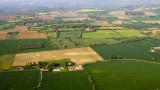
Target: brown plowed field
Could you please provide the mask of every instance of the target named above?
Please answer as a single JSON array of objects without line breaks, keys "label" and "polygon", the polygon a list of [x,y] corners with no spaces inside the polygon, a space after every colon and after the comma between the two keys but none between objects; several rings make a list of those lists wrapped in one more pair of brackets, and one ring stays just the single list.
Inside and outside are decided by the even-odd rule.
[{"label": "brown plowed field", "polygon": [[18,36],[17,34],[17,39],[29,39],[42,38],[47,38],[47,34],[45,33],[39,33],[36,31],[29,31],[27,26],[17,26],[13,29],[7,30],[0,30],[0,40],[4,40],[7,39],[7,33],[10,32],[19,32]]}]

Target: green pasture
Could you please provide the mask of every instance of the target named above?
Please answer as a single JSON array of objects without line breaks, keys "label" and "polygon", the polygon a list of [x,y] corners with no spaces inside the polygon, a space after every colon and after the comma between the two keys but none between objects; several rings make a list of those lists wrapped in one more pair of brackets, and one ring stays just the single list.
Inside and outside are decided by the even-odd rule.
[{"label": "green pasture", "polygon": [[56,73],[45,73],[43,74],[43,78],[44,78],[40,88],[40,90],[92,90],[92,87],[88,79],[88,77],[86,73],[84,72],[86,71],[78,71],[74,72],[70,72]]},{"label": "green pasture", "polygon": [[152,47],[156,46],[160,46],[160,40],[158,39],[147,39],[145,40],[137,41],[125,43],[112,45],[106,45],[96,46],[92,46],[93,49],[100,54],[103,58],[107,60],[115,59],[119,58],[120,59],[126,58],[124,59],[138,59],[151,61],[155,62],[159,62],[160,60],[160,52],[152,52],[150,51]]},{"label": "green pasture", "polygon": [[160,88],[160,84],[159,86],[160,80],[160,64],[153,63],[149,62],[138,61],[132,60],[112,60],[114,61],[109,61],[92,64],[86,65],[85,68],[86,70],[89,74],[93,82],[92,83],[96,85],[97,90],[159,90]]},{"label": "green pasture", "polygon": [[[0,55],[7,54],[13,54],[20,53],[29,52],[42,51],[49,50],[53,50],[54,48],[51,44],[47,39],[26,39],[20,40],[22,39],[18,40],[0,40]],[[42,43],[44,46],[44,48],[36,49],[32,49],[22,50],[18,50],[18,45],[27,44],[32,44],[33,43]]]},{"label": "green pasture", "polygon": [[37,85],[39,77],[39,70],[29,70],[27,71],[18,71],[4,72],[0,72],[0,82],[1,80],[0,86],[0,90],[36,90],[33,88]]}]

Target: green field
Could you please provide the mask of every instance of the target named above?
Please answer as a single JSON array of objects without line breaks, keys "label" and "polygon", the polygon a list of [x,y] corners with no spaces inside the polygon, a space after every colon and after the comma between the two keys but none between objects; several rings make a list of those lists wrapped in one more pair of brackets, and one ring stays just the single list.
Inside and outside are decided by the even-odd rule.
[{"label": "green field", "polygon": [[[55,38],[50,38],[50,40],[53,45],[56,49],[60,49],[71,48],[80,47],[84,47],[94,45],[98,45],[111,44],[115,44],[120,42],[118,40],[110,39],[90,39],[76,38],[57,38],[59,39]],[[67,47],[64,47],[65,46]]]},{"label": "green field", "polygon": [[[42,51],[47,50],[53,50],[54,48],[53,47],[47,39],[26,39],[22,40],[0,40],[0,55],[7,54],[12,54],[26,52]],[[44,46],[44,48],[36,49],[20,50],[16,49],[18,48],[18,45],[25,44],[30,44],[31,43],[42,43]]]},{"label": "green field", "polygon": [[154,61],[159,62],[160,60],[160,52],[151,52],[151,47],[156,46],[160,46],[160,40],[158,39],[148,39],[144,40],[132,42],[125,43],[113,45],[106,45],[96,46],[92,46],[93,49],[101,55],[104,59],[108,60],[112,58],[113,59],[139,59],[143,60]]},{"label": "green field", "polygon": [[31,70],[29,71],[21,71],[15,72],[17,71],[7,72],[0,72],[0,82],[1,80],[0,86],[0,90],[36,90],[33,88],[37,85],[39,77],[39,70]]},{"label": "green field", "polygon": [[10,54],[8,55],[1,55],[0,58],[0,71],[5,70],[11,70],[13,62],[15,55],[14,54]]},{"label": "green field", "polygon": [[159,90],[160,88],[160,68],[160,64],[157,64],[148,62],[129,60],[114,60],[116,61],[111,61],[98,63],[86,65],[85,67],[87,71],[88,71],[94,82],[93,83],[97,86],[98,90]]},{"label": "green field", "polygon": [[13,27],[16,26],[15,23],[9,23],[1,25],[0,26],[0,30],[4,29],[8,29]]},{"label": "green field", "polygon": [[71,72],[55,73],[44,73],[43,76],[44,79],[43,80],[40,90],[92,90],[92,87],[85,72],[83,71],[79,71],[75,72]]},{"label": "green field", "polygon": [[[76,38],[80,37],[81,31],[62,31],[64,32],[60,32],[60,36],[58,37],[62,38],[69,37]],[[52,33],[48,33],[48,37],[56,37],[56,32],[50,32]]]},{"label": "green field", "polygon": [[133,30],[96,30],[98,31],[94,32],[83,33],[82,37],[85,38],[118,38],[131,37],[135,37],[133,36],[140,37],[144,37],[146,36],[142,34],[137,31]]}]

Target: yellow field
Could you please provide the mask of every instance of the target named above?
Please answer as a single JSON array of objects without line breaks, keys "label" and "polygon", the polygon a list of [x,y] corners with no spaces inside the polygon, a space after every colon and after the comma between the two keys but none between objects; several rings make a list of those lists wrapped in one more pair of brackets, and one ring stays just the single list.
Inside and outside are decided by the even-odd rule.
[{"label": "yellow field", "polygon": [[69,59],[73,62],[77,64],[81,64],[90,63],[98,61],[102,61],[103,59],[103,58],[99,56],[96,52],[89,47],[84,47],[86,48],[79,48],[71,49],[59,50],[47,51],[37,52],[25,53],[17,54],[15,57],[13,64],[13,66],[19,66],[19,65],[21,66],[26,65],[27,62],[32,62],[45,61],[58,60],[65,59]]},{"label": "yellow field", "polygon": [[102,10],[90,9],[83,9],[85,10],[80,10],[80,12],[99,12],[104,11],[106,10]]}]

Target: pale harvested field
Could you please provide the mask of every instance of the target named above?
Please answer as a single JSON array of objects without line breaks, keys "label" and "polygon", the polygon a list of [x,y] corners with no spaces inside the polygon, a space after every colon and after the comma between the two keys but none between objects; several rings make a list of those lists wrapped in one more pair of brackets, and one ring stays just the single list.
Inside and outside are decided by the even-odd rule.
[{"label": "pale harvested field", "polygon": [[1,18],[13,19],[16,17],[14,16],[12,16],[0,15],[0,19]]},{"label": "pale harvested field", "polygon": [[77,11],[73,11],[63,12],[53,11],[55,12],[49,12],[50,15],[43,15],[39,17],[43,17],[41,18],[51,20],[54,19],[56,17],[77,17],[78,16]]},{"label": "pale harvested field", "polygon": [[0,40],[6,40],[7,38],[7,34],[5,32],[1,32],[0,30]]},{"label": "pale harvested field", "polygon": [[152,24],[156,24],[156,23],[160,24],[160,20],[154,20],[150,21],[143,21],[143,22]]},{"label": "pale harvested field", "polygon": [[71,61],[76,63],[77,64],[81,64],[90,63],[98,61],[102,61],[104,59],[100,57],[95,51],[88,47],[84,47],[86,48],[80,48],[70,49],[60,50],[46,51],[38,52],[24,53],[18,54],[15,56],[15,60],[14,61],[13,66],[26,65],[27,62],[32,62],[45,61],[56,60],[67,59],[67,58],[71,59]]},{"label": "pale harvested field", "polygon": [[148,31],[143,31],[143,33],[152,33],[154,35],[160,35],[160,30],[146,30]]},{"label": "pale harvested field", "polygon": [[0,30],[0,40],[4,40],[7,39],[7,33],[10,32],[19,32],[18,36],[17,34],[17,39],[31,39],[35,38],[33,39],[38,38],[47,38],[47,34],[45,33],[39,33],[36,31],[29,31],[27,26],[17,26],[13,29],[7,30]]},{"label": "pale harvested field", "polygon": [[145,16],[156,16],[157,14],[153,12],[151,12],[147,11],[149,12],[144,12],[145,14]]},{"label": "pale harvested field", "polygon": [[129,18],[126,14],[125,16],[125,12],[123,11],[115,11],[111,12],[108,14],[116,17],[119,19],[128,19]]},{"label": "pale harvested field", "polygon": [[63,18],[64,21],[82,21],[86,19],[90,19],[88,18]]}]

